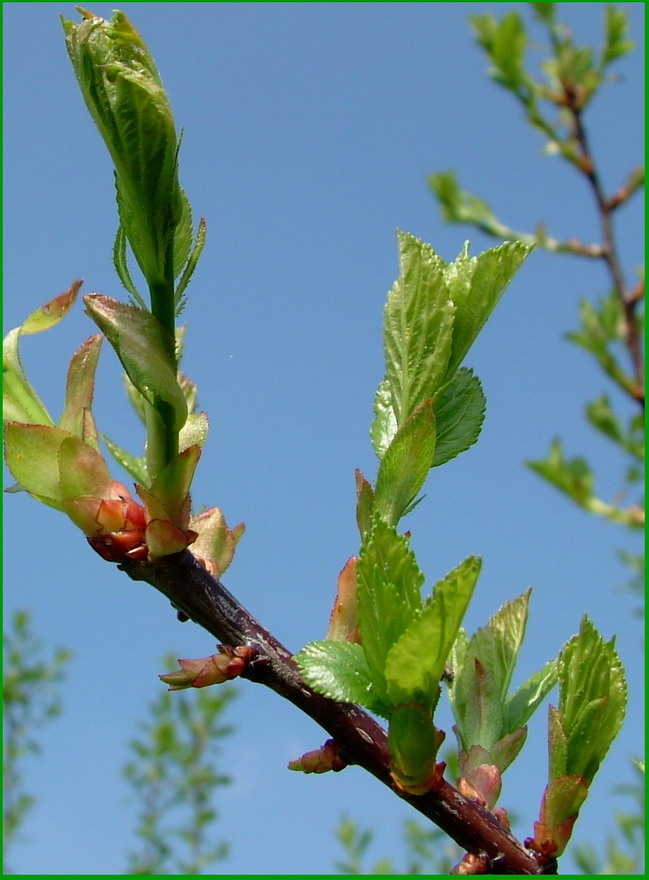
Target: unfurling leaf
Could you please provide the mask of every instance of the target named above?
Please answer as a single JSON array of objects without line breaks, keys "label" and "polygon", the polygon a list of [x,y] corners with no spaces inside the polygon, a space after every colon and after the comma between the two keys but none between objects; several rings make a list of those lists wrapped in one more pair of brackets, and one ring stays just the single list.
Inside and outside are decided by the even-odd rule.
[{"label": "unfurling leaf", "polygon": [[432,596],[390,649],[386,659],[385,670],[388,694],[393,703],[418,702],[432,709],[436,705],[439,695],[440,683],[444,668],[475,587],[481,566],[481,559],[473,556],[467,558],[444,578],[435,585]]},{"label": "unfurling leaf", "polygon": [[400,427],[382,458],[377,477],[374,502],[374,510],[390,525],[396,526],[399,520],[408,510],[424,483],[432,464],[435,451],[435,420],[431,400],[422,403]]},{"label": "unfurling leaf", "polygon": [[63,293],[55,297],[32,313],[21,326],[10,331],[3,339],[3,422],[15,421],[25,424],[35,424],[53,426],[54,422],[28,379],[21,365],[19,351],[19,342],[21,335],[39,333],[56,325],[67,313],[74,303],[82,282],[78,279]]},{"label": "unfurling leaf", "polygon": [[180,431],[187,419],[187,406],[185,397],[177,379],[174,342],[158,319],[147,311],[124,304],[101,294],[84,296],[84,301],[89,314],[106,336],[116,352],[129,378],[140,393],[151,405],[158,398],[167,403],[173,412],[176,429]]},{"label": "unfurling leaf", "polygon": [[83,20],[79,25],[62,19],[68,51],[86,104],[109,151],[114,164],[120,221],[139,265],[150,286],[164,281],[172,272],[174,234],[183,214],[182,195],[178,181],[178,144],[171,107],[152,57],[140,36],[123,13],[117,11],[110,22],[81,9]]}]

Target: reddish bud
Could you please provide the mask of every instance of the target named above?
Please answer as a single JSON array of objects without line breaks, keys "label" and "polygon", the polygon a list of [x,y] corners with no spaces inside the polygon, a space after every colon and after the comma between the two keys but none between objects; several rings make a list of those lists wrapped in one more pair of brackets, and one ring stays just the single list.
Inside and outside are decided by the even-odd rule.
[{"label": "reddish bud", "polygon": [[247,645],[232,649],[219,645],[219,653],[201,659],[178,659],[181,668],[175,672],[158,676],[161,680],[170,685],[169,690],[179,690],[191,687],[200,688],[234,679],[245,671],[253,653]]},{"label": "reddish bud", "polygon": [[348,765],[340,755],[336,743],[333,739],[329,739],[318,749],[307,752],[299,758],[289,762],[288,769],[302,772],[319,774],[330,771],[339,772]]}]

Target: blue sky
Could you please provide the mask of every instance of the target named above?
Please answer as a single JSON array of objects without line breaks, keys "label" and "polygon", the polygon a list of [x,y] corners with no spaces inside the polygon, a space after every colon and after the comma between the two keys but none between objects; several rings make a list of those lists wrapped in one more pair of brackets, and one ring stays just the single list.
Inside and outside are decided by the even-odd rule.
[{"label": "blue sky", "polygon": [[[225,584],[293,651],[325,633],[339,569],[356,550],[354,468],[374,478],[376,466],[368,436],[374,391],[382,376],[381,318],[385,297],[398,273],[395,228],[420,236],[449,261],[469,237],[474,254],[497,243],[467,228],[444,225],[425,181],[430,172],[456,168],[463,186],[490,201],[503,221],[529,231],[542,219],[555,237],[599,238],[589,191],[559,160],[543,155],[541,137],[526,127],[511,97],[485,77],[486,61],[471,37],[468,15],[528,8],[522,3],[123,3],[122,7],[152,49],[184,134],[180,176],[196,214],[208,217],[208,244],[188,294],[185,370],[199,384],[200,405],[210,416],[211,432],[194,487],[195,505],[220,505],[231,525],[243,520],[248,528]],[[533,585],[531,616],[519,680],[556,654],[586,611],[606,638],[616,632],[632,691],[628,718],[577,825],[575,839],[603,842],[616,805],[611,786],[631,780],[628,759],[643,749],[642,640],[631,597],[617,590],[628,574],[615,555],[621,546],[637,552],[639,541],[575,508],[523,466],[524,459],[542,457],[557,434],[570,455],[586,454],[596,471],[600,495],[609,501],[620,488],[624,462],[585,425],[582,406],[607,387],[585,354],[561,337],[576,326],[579,299],[605,293],[607,279],[600,265],[538,252],[528,259],[468,357],[487,393],[487,417],[479,444],[429,477],[426,499],[406,523],[429,585],[472,552],[484,555],[483,572],[466,623],[471,632],[504,602]],[[26,779],[38,799],[11,865],[22,874],[118,874],[124,872],[134,819],[129,792],[119,775],[135,725],[158,690],[162,655],[203,656],[213,651],[213,639],[192,624],[179,625],[167,602],[145,584],[134,584],[88,549],[82,536],[61,516],[21,495],[5,499],[5,611],[30,607],[38,634],[50,645],[66,645],[75,653],[65,688],[65,713],[43,733],[43,755],[31,762]],[[4,3],[4,278],[6,330],[80,276],[85,290],[125,298],[110,263],[116,218],[111,166],[82,101],[66,53],[58,17],[77,18],[72,3]],[[413,813],[358,768],[315,778],[287,772],[285,763],[327,738],[315,724],[266,690],[244,682],[228,716],[237,731],[224,745],[222,765],[236,780],[223,794],[218,836],[232,841],[231,858],[219,868],[228,873],[328,873],[340,855],[332,831],[343,812],[378,831],[372,856],[399,856],[401,822]],[[642,52],[617,65],[622,79],[601,93],[585,118],[609,193],[642,156]],[[23,339],[23,365],[54,416],[59,417],[68,357],[94,329],[80,307],[47,335]],[[529,835],[545,782],[545,709],[532,720],[528,746],[506,776],[501,803],[517,812],[519,836]],[[100,428],[136,452],[142,445],[140,428],[122,400],[118,368],[107,346],[101,356],[95,412]],[[581,43],[601,44],[603,3],[564,3],[558,9]],[[642,212],[639,199],[619,214],[618,239],[628,280],[640,257]],[[633,35],[642,40],[644,4],[629,3]],[[109,17],[113,6],[97,2],[91,11]]]}]

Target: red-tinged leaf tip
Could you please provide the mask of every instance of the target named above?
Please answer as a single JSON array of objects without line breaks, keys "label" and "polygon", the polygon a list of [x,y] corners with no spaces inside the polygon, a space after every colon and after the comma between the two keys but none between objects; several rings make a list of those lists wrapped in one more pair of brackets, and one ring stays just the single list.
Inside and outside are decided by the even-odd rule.
[{"label": "red-tinged leaf tip", "polygon": [[40,332],[58,323],[67,313],[75,302],[78,292],[83,282],[80,278],[72,283],[68,289],[36,310],[26,319],[21,328],[21,334],[32,334]]}]

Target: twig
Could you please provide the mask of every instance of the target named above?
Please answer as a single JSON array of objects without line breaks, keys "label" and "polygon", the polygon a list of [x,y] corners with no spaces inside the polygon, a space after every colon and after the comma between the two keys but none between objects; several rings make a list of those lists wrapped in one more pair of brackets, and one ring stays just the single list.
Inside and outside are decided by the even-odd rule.
[{"label": "twig", "polygon": [[565,86],[567,105],[571,113],[573,122],[573,133],[582,155],[581,169],[590,183],[599,212],[604,242],[602,257],[606,263],[612,280],[612,285],[620,300],[624,314],[624,340],[630,355],[634,371],[635,383],[632,395],[644,408],[645,393],[644,388],[644,367],[642,345],[635,313],[639,298],[627,290],[616,246],[612,220],[612,214],[617,206],[617,201],[605,197],[595,162],[590,148],[586,131],[582,123],[581,112],[577,92]]},{"label": "twig", "polygon": [[391,779],[389,753],[386,733],[371,716],[358,706],[335,702],[316,693],[302,680],[291,653],[254,619],[234,597],[198,563],[188,550],[156,561],[129,561],[118,566],[134,580],[143,580],[162,592],[178,610],[204,628],[223,643],[233,647],[247,645],[253,649],[255,657],[242,676],[271,688],[315,720],[334,738],[340,754],[348,763],[360,765],[441,828],[468,852],[488,856],[487,872],[503,874],[527,874],[556,873],[556,864],[527,849],[490,813],[474,802],[467,799],[444,780],[436,790],[421,796],[408,795],[396,790]]}]

